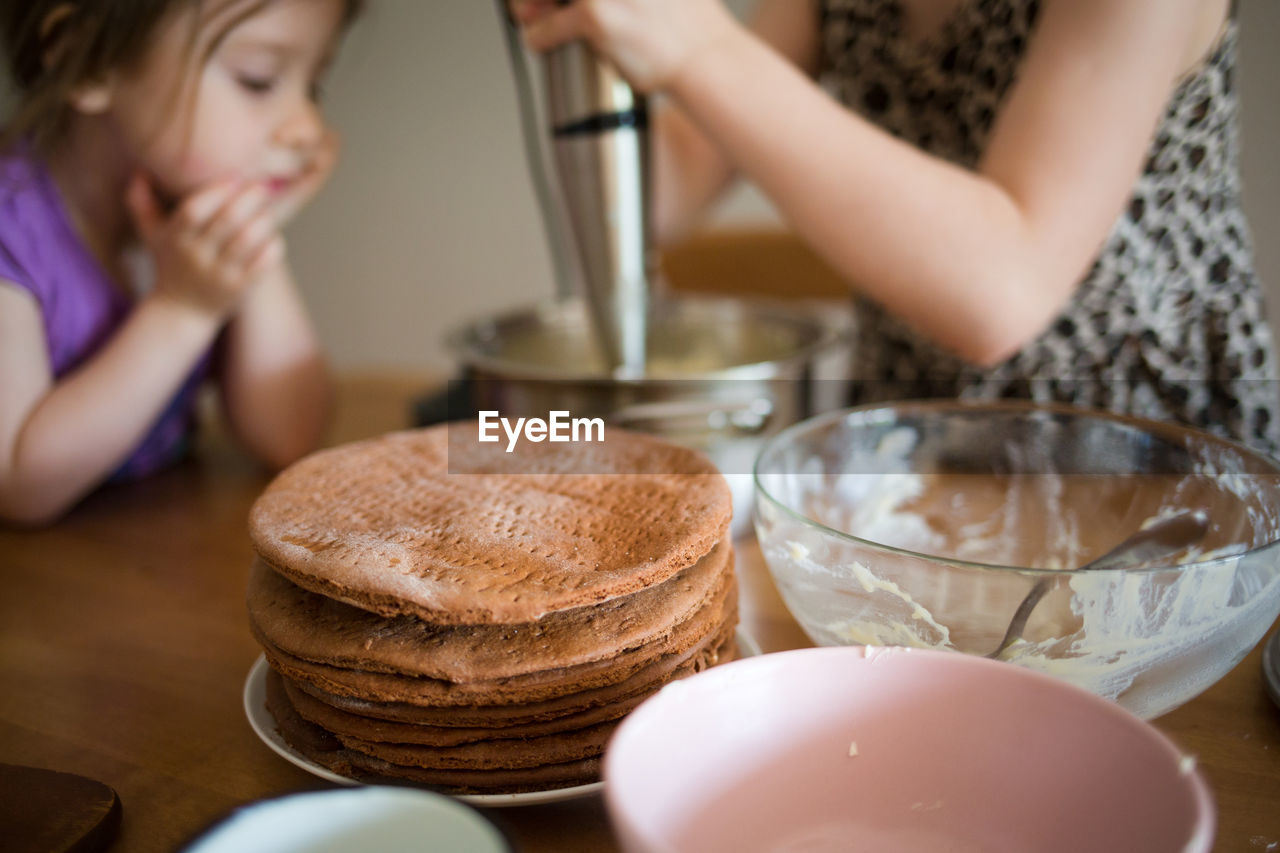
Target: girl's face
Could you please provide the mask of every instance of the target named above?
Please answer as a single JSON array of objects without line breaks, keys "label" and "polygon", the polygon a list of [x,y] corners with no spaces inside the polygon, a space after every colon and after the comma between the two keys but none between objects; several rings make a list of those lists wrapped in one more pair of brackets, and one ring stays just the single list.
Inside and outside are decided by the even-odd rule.
[{"label": "girl's face", "polygon": [[317,101],[318,87],[338,37],[344,10],[343,0],[271,0],[264,4],[242,0],[190,4],[161,22],[151,47],[137,66],[117,73],[108,84],[109,102],[104,111],[127,157],[150,176],[161,195],[176,199],[216,180],[233,179],[262,182],[271,192],[283,195],[302,180],[332,140]]}]

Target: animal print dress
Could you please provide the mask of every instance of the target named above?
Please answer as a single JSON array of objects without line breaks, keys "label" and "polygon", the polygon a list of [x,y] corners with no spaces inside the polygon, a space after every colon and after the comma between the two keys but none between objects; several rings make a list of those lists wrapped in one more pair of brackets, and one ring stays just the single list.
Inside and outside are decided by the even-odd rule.
[{"label": "animal print dress", "polygon": [[[1156,131],[1142,176],[1094,264],[1065,309],[1044,333],[1007,361],[987,371],[956,359],[877,307],[860,299],[852,402],[943,396],[970,398],[1031,397],[1186,423],[1245,442],[1272,455],[1280,449],[1280,393],[1261,289],[1254,272],[1249,234],[1241,205],[1238,157],[1237,92],[1233,81],[1238,36],[1233,15],[1207,58],[1179,84]],[[1000,103],[1012,83],[1037,18],[1037,0],[963,0],[936,35],[919,42],[903,34],[903,11],[897,0],[818,0],[822,30],[821,82],[843,103],[897,136],[950,161],[972,168],[978,162]]]}]

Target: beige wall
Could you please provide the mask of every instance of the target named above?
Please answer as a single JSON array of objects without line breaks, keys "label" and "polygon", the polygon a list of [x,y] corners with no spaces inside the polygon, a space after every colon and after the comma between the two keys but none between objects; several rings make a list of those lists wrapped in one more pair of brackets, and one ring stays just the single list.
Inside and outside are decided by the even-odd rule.
[{"label": "beige wall", "polygon": [[[329,88],[329,111],[345,137],[344,161],[328,190],[291,230],[291,254],[322,335],[338,367],[448,368],[451,363],[442,343],[446,331],[467,320],[552,295],[550,265],[521,148],[513,86],[493,3],[488,0],[372,0],[370,11],[351,36]],[[1242,8],[1246,200],[1252,216],[1261,272],[1271,291],[1273,311],[1280,317],[1280,172],[1274,162],[1280,150],[1280,113],[1276,92],[1280,79],[1280,0],[1244,0]],[[748,190],[734,195],[718,215],[718,220],[770,218],[768,206]]]}]

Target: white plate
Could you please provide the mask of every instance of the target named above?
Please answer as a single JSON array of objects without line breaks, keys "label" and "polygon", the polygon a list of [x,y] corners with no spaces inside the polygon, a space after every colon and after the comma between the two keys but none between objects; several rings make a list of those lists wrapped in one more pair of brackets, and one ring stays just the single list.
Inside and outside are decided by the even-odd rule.
[{"label": "white plate", "polygon": [[[252,666],[246,679],[243,695],[244,710],[252,729],[267,746],[291,763],[325,780],[345,785],[363,785],[363,781],[338,774],[316,763],[292,748],[277,732],[275,722],[266,708],[265,681],[269,668],[264,656],[260,655]],[[472,805],[486,807],[500,807],[545,804],[580,798],[596,794],[604,788],[602,781],[585,785],[522,793],[453,795],[457,799]],[[760,654],[760,649],[753,639],[739,628],[736,637],[739,648],[739,657],[750,657]]]},{"label": "white plate", "polygon": [[[293,749],[277,732],[275,722],[265,705],[265,681],[269,668],[264,656],[260,655],[249,671],[244,690],[244,706],[246,715],[253,730],[264,743],[283,758],[320,778],[343,785],[363,785],[363,781],[338,774],[320,765]],[[552,803],[591,795],[601,791],[602,782],[550,790],[509,794],[482,794],[454,795],[456,799],[474,805],[486,807],[498,807]]]}]

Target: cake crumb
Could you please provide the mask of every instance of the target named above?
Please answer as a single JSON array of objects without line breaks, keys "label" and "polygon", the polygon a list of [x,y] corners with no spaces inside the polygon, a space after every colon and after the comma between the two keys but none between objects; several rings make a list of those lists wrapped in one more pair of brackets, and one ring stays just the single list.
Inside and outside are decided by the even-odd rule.
[{"label": "cake crumb", "polygon": [[849,757],[855,757],[859,754],[857,745],[856,741],[851,741],[850,744],[848,753]]},{"label": "cake crumb", "polygon": [[1179,771],[1181,775],[1186,775],[1191,773],[1196,767],[1196,760],[1194,756],[1188,755],[1181,756],[1179,763]]}]

